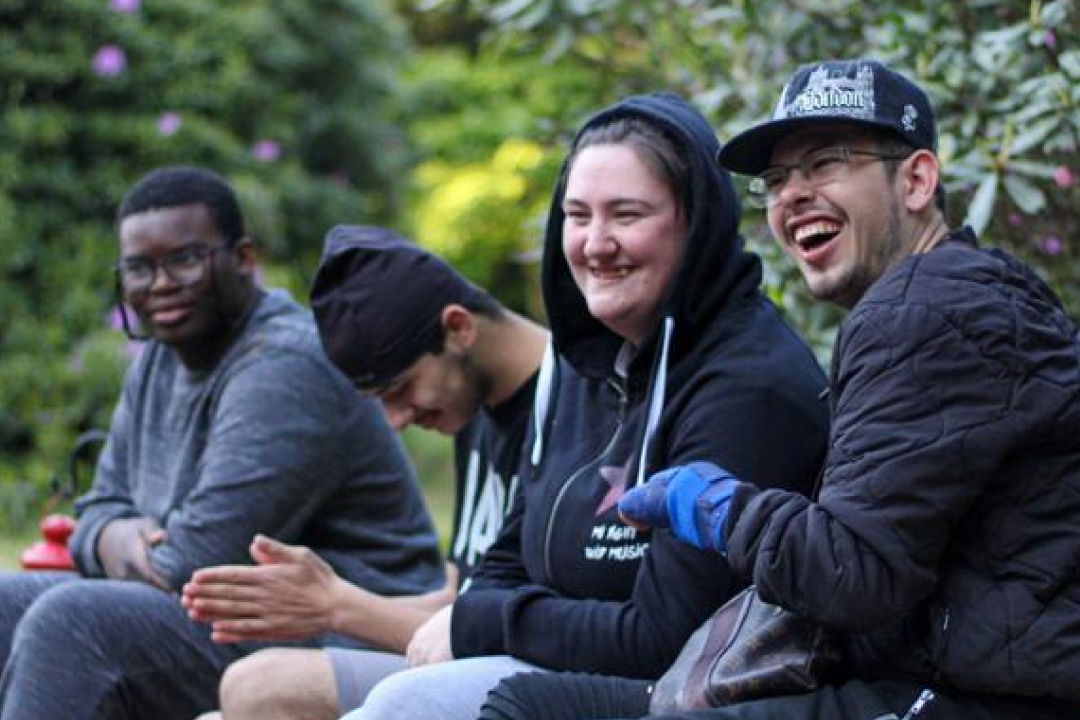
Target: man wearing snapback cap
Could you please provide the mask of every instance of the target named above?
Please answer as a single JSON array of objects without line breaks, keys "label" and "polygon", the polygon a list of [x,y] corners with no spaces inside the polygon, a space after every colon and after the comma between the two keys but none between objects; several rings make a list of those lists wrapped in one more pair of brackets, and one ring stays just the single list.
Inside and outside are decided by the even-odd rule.
[{"label": "man wearing snapback cap", "polygon": [[[844,632],[853,680],[839,687],[710,714],[718,718],[868,718],[891,711],[900,716],[923,687],[935,693],[926,718],[1076,718],[1080,702],[1080,452],[1080,338],[1056,296],[1029,268],[1000,250],[979,248],[971,228],[949,229],[943,214],[933,112],[921,88],[875,60],[830,61],[800,69],[787,85],[772,119],[735,137],[718,154],[722,166],[752,176],[749,193],[765,207],[771,232],[799,268],[813,295],[851,309],[836,339],[831,382],[834,423],[818,501],[778,491],[764,491],[715,468],[699,493],[674,468],[655,477],[674,508],[695,507],[710,547],[725,554],[735,570],[756,584],[765,599]],[[668,508],[641,495],[624,499],[626,516],[652,524],[667,524]]]},{"label": "man wearing snapback cap", "polygon": [[[623,497],[619,511],[633,525],[667,527],[682,540],[721,553],[764,599],[841,632],[847,654],[848,678],[813,692],[771,697],[676,716],[701,720],[858,720],[909,718],[1017,719],[1077,717],[1080,704],[1080,394],[1080,339],[1052,291],[1025,266],[1000,250],[979,248],[973,230],[946,226],[933,112],[924,92],[905,77],[872,60],[826,61],[799,69],[785,87],[772,119],[735,136],[717,155],[724,168],[751,176],[749,196],[766,210],[771,232],[798,266],[814,296],[851,309],[834,344],[830,390],[833,424],[818,499],[757,486],[707,462],[669,468]],[[586,680],[538,675],[507,679],[489,697],[483,720],[640,717],[648,705],[649,682],[611,678]]]},{"label": "man wearing snapback cap", "polygon": [[457,489],[456,527],[451,543],[450,581],[444,591],[409,597],[383,597],[342,580],[308,550],[258,538],[251,548],[255,567],[226,566],[200,571],[185,589],[185,603],[193,619],[211,622],[216,641],[288,640],[333,630],[372,646],[372,651],[268,649],[229,667],[221,687],[222,714],[229,720],[288,718],[334,718],[360,704],[369,689],[382,677],[405,667],[404,652],[414,630],[436,610],[452,601],[500,530],[514,492],[519,451],[528,422],[536,376],[548,339],[544,328],[504,308],[488,294],[463,279],[446,262],[382,228],[343,226],[330,231],[310,297],[323,347],[334,364],[362,390],[380,398],[391,425],[399,431],[412,423],[454,436]]}]

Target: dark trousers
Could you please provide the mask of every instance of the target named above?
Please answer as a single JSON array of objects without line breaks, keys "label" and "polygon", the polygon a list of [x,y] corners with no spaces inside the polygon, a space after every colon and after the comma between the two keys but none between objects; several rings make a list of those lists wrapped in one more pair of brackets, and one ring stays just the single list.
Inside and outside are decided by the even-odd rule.
[{"label": "dark trousers", "polygon": [[[479,720],[634,720],[648,715],[650,682],[572,673],[520,674],[502,681],[489,695]],[[699,710],[654,717],[658,720],[895,720],[903,717],[924,687],[910,682],[852,680],[840,686],[827,688],[811,693],[770,698],[721,708]],[[963,694],[939,690],[916,720],[1064,720],[1078,716],[1057,703]]]},{"label": "dark trousers", "polygon": [[[0,661],[4,670],[0,680],[0,720],[188,720],[218,706],[218,683],[228,663],[266,644],[221,645],[211,641],[208,626],[189,621],[178,597],[139,582],[80,578],[70,573],[0,573]],[[321,636],[303,645],[358,645],[338,636]]]},{"label": "dark trousers", "polygon": [[176,597],[139,582],[82,579],[72,575],[25,573],[0,576],[0,658],[4,661],[0,687],[0,719],[5,720],[89,720],[151,718],[185,720],[217,706],[217,685],[226,665],[243,653],[235,646],[221,646],[210,641],[206,626],[190,622]]}]

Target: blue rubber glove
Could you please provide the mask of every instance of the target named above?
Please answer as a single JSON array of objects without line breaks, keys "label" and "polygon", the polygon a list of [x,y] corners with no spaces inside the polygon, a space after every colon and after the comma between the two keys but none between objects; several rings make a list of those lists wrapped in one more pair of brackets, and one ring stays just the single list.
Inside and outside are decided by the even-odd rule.
[{"label": "blue rubber glove", "polygon": [[653,475],[648,482],[629,491],[619,501],[619,513],[632,524],[670,529],[677,538],[700,549],[711,549],[726,555],[727,548],[723,530],[732,496],[739,481],[727,471],[711,463],[697,462],[686,465],[670,468]]}]

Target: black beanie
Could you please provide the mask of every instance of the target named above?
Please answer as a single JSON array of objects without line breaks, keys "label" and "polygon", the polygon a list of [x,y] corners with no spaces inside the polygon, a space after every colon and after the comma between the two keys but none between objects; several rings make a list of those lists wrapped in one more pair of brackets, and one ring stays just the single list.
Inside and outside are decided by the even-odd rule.
[{"label": "black beanie", "polygon": [[378,389],[388,384],[425,354],[441,349],[442,337],[441,313],[448,304],[472,305],[485,299],[484,293],[464,279],[444,261],[387,229],[374,227],[337,226],[327,234],[320,264],[312,285],[310,301],[323,347],[330,360],[358,386],[364,389]]}]

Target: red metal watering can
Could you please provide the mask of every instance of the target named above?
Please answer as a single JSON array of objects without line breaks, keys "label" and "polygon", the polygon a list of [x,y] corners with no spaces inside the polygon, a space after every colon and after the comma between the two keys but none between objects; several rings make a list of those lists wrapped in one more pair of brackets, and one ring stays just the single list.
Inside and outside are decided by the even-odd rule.
[{"label": "red metal watering can", "polygon": [[[23,552],[19,560],[24,570],[48,570],[71,571],[74,567],[67,545],[68,540],[75,528],[77,522],[71,516],[62,514],[47,514],[38,525],[43,539],[34,543]],[[89,454],[89,449],[98,450],[108,435],[101,430],[92,430],[79,435],[68,458],[66,480],[60,473],[52,480],[52,494],[46,504],[46,513],[61,500],[69,500],[75,497],[79,488],[78,471],[80,459],[96,457],[96,452]]]}]

